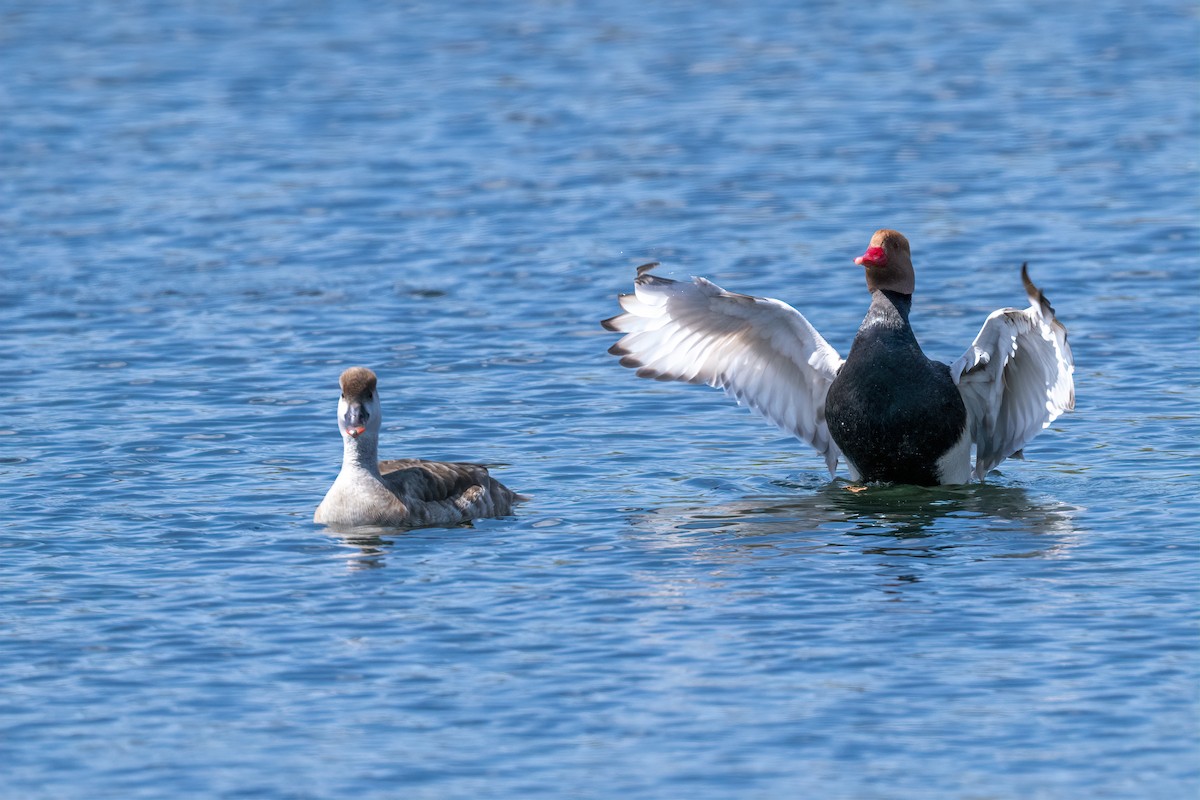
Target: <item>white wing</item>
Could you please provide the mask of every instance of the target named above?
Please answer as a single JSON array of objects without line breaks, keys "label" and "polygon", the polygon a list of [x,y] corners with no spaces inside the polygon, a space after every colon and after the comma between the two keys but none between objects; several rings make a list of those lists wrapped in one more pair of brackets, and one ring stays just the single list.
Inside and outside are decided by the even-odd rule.
[{"label": "white wing", "polygon": [[1032,304],[1028,309],[1001,309],[990,314],[970,348],[950,368],[966,406],[971,438],[977,450],[973,477],[982,479],[988,471],[1019,451],[1038,433],[1064,412],[1074,408],[1073,358],[1064,326],[1056,319],[1054,310],[1043,294],[1031,281],[1023,264],[1022,279]]},{"label": "white wing", "polygon": [[837,353],[796,309],[778,300],[731,293],[700,277],[686,283],[657,277],[648,273],[657,263],[639,267],[634,293],[619,297],[624,313],[602,322],[606,329],[626,334],[609,351],[641,377],[706,384],[723,389],[738,402],[756,410],[775,425],[809,443],[823,456],[832,476],[841,454],[830,436],[825,417],[825,395],[843,361]]}]

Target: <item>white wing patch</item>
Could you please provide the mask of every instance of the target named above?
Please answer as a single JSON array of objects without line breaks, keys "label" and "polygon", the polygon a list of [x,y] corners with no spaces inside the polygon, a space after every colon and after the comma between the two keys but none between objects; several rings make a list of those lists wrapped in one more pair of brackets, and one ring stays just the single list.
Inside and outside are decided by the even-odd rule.
[{"label": "white wing patch", "polygon": [[1003,308],[990,314],[971,346],[950,368],[966,406],[970,435],[976,449],[974,477],[981,479],[993,468],[1011,456],[1017,456],[1026,443],[1064,412],[1074,408],[1073,358],[1064,326],[1056,319],[1054,309],[1028,277],[1027,267],[1022,265],[1022,278],[1032,305],[1026,309]]},{"label": "white wing patch", "polygon": [[747,405],[782,429],[809,443],[823,456],[832,476],[841,454],[830,435],[825,418],[825,396],[842,363],[840,356],[796,309],[781,301],[728,292],[700,277],[689,283],[660,278],[649,273],[656,263],[639,267],[634,293],[619,297],[624,313],[602,322],[605,328],[625,334],[608,352],[621,357],[621,365],[636,369],[639,377],[707,384],[724,390],[740,404]]}]

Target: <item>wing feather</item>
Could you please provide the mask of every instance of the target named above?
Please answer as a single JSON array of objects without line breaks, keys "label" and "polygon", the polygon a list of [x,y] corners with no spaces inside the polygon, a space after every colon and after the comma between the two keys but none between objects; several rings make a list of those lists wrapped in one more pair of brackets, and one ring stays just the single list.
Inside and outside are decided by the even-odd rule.
[{"label": "wing feather", "polygon": [[1056,319],[1054,310],[1045,296],[1029,279],[1026,265],[1022,265],[1022,279],[1032,305],[1025,309],[1005,308],[990,314],[970,347],[950,368],[966,405],[972,440],[976,450],[974,477],[981,478],[1007,458],[1017,455],[1027,442],[1064,412],[1074,409],[1073,355],[1067,340],[1067,329]]},{"label": "wing feather", "polygon": [[702,277],[687,283],[651,275],[652,264],[639,267],[634,292],[618,298],[624,312],[602,323],[606,329],[625,334],[609,351],[625,366],[635,369],[640,377],[705,384],[723,389],[740,404],[749,406],[778,427],[809,443],[823,456],[832,475],[841,454],[831,438],[825,420],[825,396],[843,361],[838,354],[797,310],[782,301],[728,292]]}]

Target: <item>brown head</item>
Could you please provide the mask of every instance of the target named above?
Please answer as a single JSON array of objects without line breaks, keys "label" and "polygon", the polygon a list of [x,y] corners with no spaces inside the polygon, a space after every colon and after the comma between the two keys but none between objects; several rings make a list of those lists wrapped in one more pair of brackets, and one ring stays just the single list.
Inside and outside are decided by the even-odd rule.
[{"label": "brown head", "polygon": [[863,255],[855,259],[855,263],[861,265],[865,268],[867,286],[870,291],[887,290],[911,295],[915,287],[915,276],[911,259],[910,247],[907,238],[897,231],[889,229],[879,229],[871,238],[869,247]]},{"label": "brown head", "polygon": [[377,384],[377,377],[373,371],[364,367],[352,367],[345,370],[340,377],[340,384],[343,397],[350,399],[356,399],[368,392],[374,392]]},{"label": "brown head", "polygon": [[340,378],[341,394],[338,413],[339,427],[345,437],[357,438],[369,430],[377,433],[380,421],[380,406],[377,391],[377,378],[374,372],[364,367],[353,367],[344,371]]}]

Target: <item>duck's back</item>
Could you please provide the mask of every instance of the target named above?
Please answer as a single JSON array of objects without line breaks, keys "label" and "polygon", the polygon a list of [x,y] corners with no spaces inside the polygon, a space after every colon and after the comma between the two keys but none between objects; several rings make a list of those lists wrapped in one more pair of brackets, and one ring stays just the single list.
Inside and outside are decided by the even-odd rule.
[{"label": "duck's back", "polygon": [[849,464],[861,480],[929,485],[966,479],[948,475],[945,457],[962,449],[966,424],[965,406],[946,365],[925,357],[908,323],[909,296],[883,291],[876,292],[870,309],[847,358],[831,386],[826,399],[826,417],[830,432]]},{"label": "duck's back", "polygon": [[490,475],[486,467],[477,464],[427,461],[414,458],[380,462],[379,466],[383,482],[409,509],[412,516],[421,518],[421,523],[465,521],[476,517],[501,516],[511,513],[512,505],[521,498]]}]

